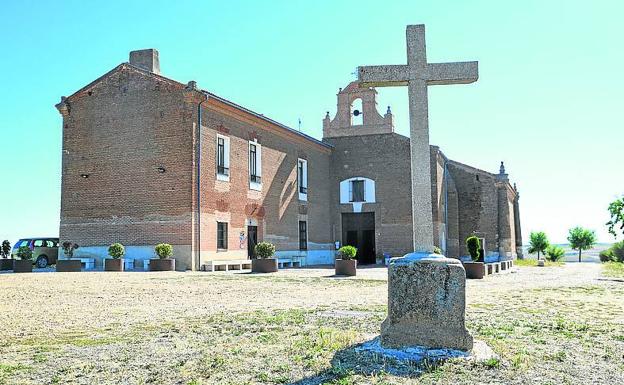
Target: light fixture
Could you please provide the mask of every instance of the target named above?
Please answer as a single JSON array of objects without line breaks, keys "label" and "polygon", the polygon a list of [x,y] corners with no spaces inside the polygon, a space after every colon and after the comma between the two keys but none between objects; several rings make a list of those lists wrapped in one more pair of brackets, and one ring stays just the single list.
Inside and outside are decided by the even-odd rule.
[{"label": "light fixture", "polygon": [[160,173],[163,173],[167,170],[164,167],[160,166],[161,167],[157,167],[157,171]]},{"label": "light fixture", "polygon": [[85,179],[89,178],[89,174],[83,174],[85,173],[79,175],[84,179]]}]

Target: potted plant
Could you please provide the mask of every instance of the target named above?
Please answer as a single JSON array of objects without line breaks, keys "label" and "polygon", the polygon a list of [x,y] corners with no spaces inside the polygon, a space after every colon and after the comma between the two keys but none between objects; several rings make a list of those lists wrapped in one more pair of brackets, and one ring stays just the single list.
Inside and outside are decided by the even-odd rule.
[{"label": "potted plant", "polygon": [[67,259],[58,259],[56,263],[56,272],[81,272],[82,263],[80,259],[72,259],[75,250],[79,248],[79,245],[72,242],[66,241],[61,244],[64,253]]},{"label": "potted plant", "polygon": [[480,256],[480,251],[481,247],[479,238],[475,236],[471,236],[466,239],[466,244],[467,248],[472,260],[471,262],[463,262],[467,278],[474,279],[480,279],[484,278],[485,274],[485,265],[483,262],[479,262]]},{"label": "potted plant", "polygon": [[108,255],[112,258],[108,258],[104,260],[104,271],[117,271],[119,272],[124,271],[124,261],[123,257],[125,254],[125,250],[124,246],[120,243],[114,243],[109,246],[108,251]]},{"label": "potted plant", "polygon": [[338,250],[338,254],[340,258],[335,260],[335,275],[356,276],[357,268],[357,260],[355,259],[357,252],[357,248],[349,245],[345,245]]},{"label": "potted plant", "polygon": [[276,258],[272,258],[275,252],[275,247],[272,243],[266,242],[261,242],[256,245],[254,250],[255,252],[256,259],[252,259],[252,272],[259,273],[269,273],[278,271],[278,261]]},{"label": "potted plant", "polygon": [[3,270],[12,270],[13,268],[13,260],[8,258],[10,255],[11,249],[11,245],[9,241],[5,239],[2,243],[0,250],[0,271]]},{"label": "potted plant", "polygon": [[13,270],[15,273],[19,273],[32,272],[33,259],[33,255],[32,251],[29,246],[22,246],[17,249],[16,255],[18,259],[13,259]]},{"label": "potted plant", "polygon": [[162,243],[155,246],[155,252],[158,257],[154,259],[150,259],[149,267],[149,271],[175,271],[175,259],[171,258],[173,254],[173,248],[171,244]]}]

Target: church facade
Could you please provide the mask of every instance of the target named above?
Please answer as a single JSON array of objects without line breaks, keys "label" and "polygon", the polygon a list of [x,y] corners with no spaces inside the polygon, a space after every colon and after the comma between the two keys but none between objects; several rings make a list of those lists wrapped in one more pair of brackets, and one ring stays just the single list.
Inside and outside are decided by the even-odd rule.
[{"label": "church facade", "polygon": [[[155,243],[172,243],[178,268],[197,270],[211,260],[246,259],[252,255],[254,245],[263,240],[275,243],[278,256],[300,256],[308,265],[333,263],[336,247],[347,244],[357,246],[360,263],[374,263],[385,256],[400,256],[412,250],[412,229],[409,138],[395,133],[391,109],[381,116],[376,107],[376,90],[352,83],[338,93],[337,113],[333,119],[327,114],[323,122],[323,140],[316,139],[197,87],[194,81],[184,84],[160,75],[158,51],[152,50],[132,51],[129,59],[56,105],[63,118],[63,146],[60,239],[81,245],[76,253],[102,260],[110,243],[120,242],[126,246],[128,257],[138,260],[152,258]],[[486,259],[511,259],[520,255],[522,242],[517,189],[510,182],[502,164],[498,173],[489,173],[449,159],[435,146],[431,146],[431,185],[435,244],[448,256],[457,258],[467,255],[463,240],[474,234],[482,238]]]}]

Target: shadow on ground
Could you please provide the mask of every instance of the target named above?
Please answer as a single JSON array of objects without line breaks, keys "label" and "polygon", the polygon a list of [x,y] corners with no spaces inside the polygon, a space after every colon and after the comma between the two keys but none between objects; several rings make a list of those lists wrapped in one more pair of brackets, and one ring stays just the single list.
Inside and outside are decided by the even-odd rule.
[{"label": "shadow on ground", "polygon": [[399,360],[371,352],[358,350],[364,345],[369,343],[374,340],[370,340],[365,342],[353,345],[336,352],[331,361],[331,368],[316,374],[312,377],[308,377],[289,384],[294,385],[309,385],[332,384],[342,384],[343,380],[353,375],[361,375],[369,377],[381,374],[389,374],[395,376],[407,378],[416,378],[425,373],[430,372],[435,370],[444,364],[445,360],[424,360],[417,363],[410,361]]}]

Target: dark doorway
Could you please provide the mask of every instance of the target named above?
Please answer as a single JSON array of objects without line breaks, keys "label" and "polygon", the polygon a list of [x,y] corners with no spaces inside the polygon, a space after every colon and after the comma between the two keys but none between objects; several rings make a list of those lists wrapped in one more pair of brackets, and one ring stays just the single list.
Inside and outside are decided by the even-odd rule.
[{"label": "dark doorway", "polygon": [[359,264],[372,264],[376,263],[375,241],[375,220],[374,213],[342,213],[342,244],[354,246],[358,249],[356,257]]},{"label": "dark doorway", "polygon": [[256,246],[258,242],[257,237],[257,226],[247,226],[247,235],[248,257],[252,259],[255,255],[255,246]]}]

